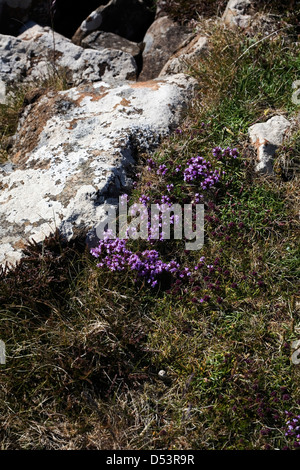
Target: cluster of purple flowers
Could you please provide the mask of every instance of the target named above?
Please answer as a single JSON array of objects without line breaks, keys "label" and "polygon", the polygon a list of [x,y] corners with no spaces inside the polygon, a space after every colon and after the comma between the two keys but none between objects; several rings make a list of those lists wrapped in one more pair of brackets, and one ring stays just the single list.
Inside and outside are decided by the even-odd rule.
[{"label": "cluster of purple flowers", "polygon": [[165,176],[164,175],[167,173],[168,169],[166,165],[165,164],[161,164],[161,166],[160,164],[156,173],[159,175]]},{"label": "cluster of purple flowers", "polygon": [[148,158],[150,159],[147,159],[148,167],[147,166],[148,171],[150,171],[155,168],[156,168],[156,163],[152,158]]},{"label": "cluster of purple flowers", "polygon": [[184,169],[184,181],[191,182],[195,180],[202,179],[201,184],[202,189],[207,189],[215,185],[220,179],[220,172],[217,170],[211,170],[212,166],[210,162],[205,160],[202,156],[197,156],[192,158],[187,162],[188,166]]},{"label": "cluster of purple flowers", "polygon": [[169,196],[165,195],[164,194],[161,198],[161,204],[166,204],[171,205],[171,200]]},{"label": "cluster of purple flowers", "polygon": [[127,240],[115,239],[107,239],[109,238],[99,241],[99,246],[91,250],[91,254],[97,258],[102,259],[96,266],[101,268],[106,267],[111,271],[123,271],[129,268],[137,273],[137,278],[143,278],[153,287],[157,284],[159,275],[160,275],[164,272],[168,272],[172,274],[177,274],[181,277],[188,275],[185,270],[181,272],[179,264],[174,261],[166,263],[159,258],[159,253],[155,250],[146,250],[142,252],[134,253],[126,247],[127,243]]},{"label": "cluster of purple flowers", "polygon": [[194,201],[192,201],[196,204],[197,204],[203,201],[203,195],[202,195],[198,193],[197,192],[194,196]]},{"label": "cluster of purple flowers", "polygon": [[150,200],[150,197],[144,194],[139,198],[139,202],[143,204],[145,206],[147,206],[147,204]]},{"label": "cluster of purple flowers", "polygon": [[231,149],[230,147],[223,149],[220,147],[218,146],[214,148],[212,152],[215,158],[219,159],[217,160],[221,160],[225,157],[229,156],[235,158],[237,158],[239,154],[237,149],[235,148]]},{"label": "cluster of purple flowers", "polygon": [[286,424],[286,429],[285,436],[294,438],[294,444],[293,442],[294,447],[300,447],[300,415],[294,416],[294,418],[292,413],[286,411],[285,413],[289,419]]},{"label": "cluster of purple flowers", "polygon": [[[157,279],[160,274],[164,272],[168,272],[176,275],[180,279],[192,276],[188,268],[181,269],[178,263],[174,261],[166,263],[159,259],[159,253],[154,250],[146,250],[141,253],[134,253],[127,248],[127,240],[105,238],[107,239],[100,241],[99,246],[91,251],[94,256],[101,259],[97,267],[106,267],[112,271],[122,271],[126,269],[130,269],[136,272],[138,278],[142,277],[153,287],[158,283]],[[176,166],[173,175],[179,174],[188,183],[198,180],[202,190],[206,190],[212,187],[221,180],[221,172],[218,170],[213,170],[211,162],[200,156],[196,156],[189,159],[185,168],[178,164]],[[215,147],[213,150],[214,157],[218,160],[228,157],[237,158],[238,153],[237,149]],[[166,189],[169,195],[163,194],[156,202],[159,209],[161,210],[160,205],[166,204],[171,207],[174,196],[172,196],[174,188],[174,184],[170,183],[166,185]],[[147,161],[147,167],[148,171],[155,171],[156,175],[165,176],[169,169],[165,164],[158,165],[151,157]],[[154,227],[152,227],[148,213],[148,229],[156,231],[157,228],[162,229],[161,216],[154,221]],[[150,202],[150,197],[146,194],[141,194],[139,200],[146,208]],[[203,201],[204,195],[196,192],[192,202],[196,204]],[[199,302],[207,301],[210,296],[204,296]],[[210,273],[214,270],[214,266],[207,265]],[[164,234],[160,233],[159,240],[164,241]],[[174,224],[174,215],[170,217],[171,224]],[[196,270],[203,266],[200,264],[194,269]],[[125,194],[124,201],[128,198]],[[148,241],[152,240],[150,235]]]}]

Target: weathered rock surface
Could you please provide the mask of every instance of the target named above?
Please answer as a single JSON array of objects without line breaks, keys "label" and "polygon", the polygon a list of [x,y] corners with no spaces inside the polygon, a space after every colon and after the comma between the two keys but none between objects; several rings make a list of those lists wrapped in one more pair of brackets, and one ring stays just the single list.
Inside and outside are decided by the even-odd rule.
[{"label": "weathered rock surface", "polygon": [[69,82],[74,85],[102,80],[112,84],[117,84],[126,80],[136,80],[136,64],[132,56],[122,51],[103,49],[99,51],[88,49],[84,49],[75,45],[69,40],[54,32],[48,27],[34,26],[23,33],[17,38],[0,34],[0,48],[2,52],[0,59],[0,79],[7,83],[15,83],[19,81],[32,81],[46,78],[56,70],[63,69],[67,76]]},{"label": "weathered rock surface", "polygon": [[89,15],[81,24],[75,33],[72,39],[75,44],[81,45],[81,41],[90,33],[96,30],[115,33],[127,39],[135,42],[139,42],[143,39],[144,35],[154,18],[154,13],[148,6],[148,2],[144,0],[110,0],[108,4],[101,6],[89,14]]},{"label": "weathered rock surface", "polygon": [[142,50],[142,44],[130,41],[118,35],[111,33],[100,31],[95,31],[90,34],[82,41],[81,46],[85,48],[91,48],[96,50],[107,49],[114,49],[122,51],[132,55],[136,61],[141,56]]},{"label": "weathered rock surface", "polygon": [[176,23],[167,16],[163,16],[154,21],[148,30],[143,41],[145,45],[143,53],[143,68],[139,80],[148,80],[157,77],[170,57],[176,50],[191,34],[178,24]]},{"label": "weathered rock surface", "polygon": [[161,136],[167,135],[171,129],[179,124],[181,114],[185,105],[191,98],[195,83],[193,79],[181,74],[161,80],[125,84],[114,88],[103,82],[77,87],[61,92],[50,92],[39,97],[39,89],[36,96],[29,97],[15,136],[11,162],[1,167],[0,214],[0,263],[8,262],[13,264],[21,258],[25,240],[32,239],[39,242],[57,228],[69,237],[76,233],[76,228],[90,229],[89,240],[94,236],[94,231],[104,214],[104,202],[115,204],[119,193],[130,187],[136,148],[150,150],[158,144]]},{"label": "weathered rock surface", "polygon": [[0,79],[5,83],[14,83],[22,80],[26,75],[26,73],[30,66],[30,62],[28,58],[26,45],[23,41],[12,36],[0,35],[0,48],[1,52],[0,59]]},{"label": "weathered rock surface", "polygon": [[222,17],[222,19],[225,25],[231,27],[247,28],[250,24],[252,16],[248,13],[253,2],[252,0],[229,0],[229,1]]},{"label": "weathered rock surface", "polygon": [[271,174],[273,173],[273,160],[277,147],[282,144],[287,132],[291,126],[291,123],[281,115],[273,117],[264,123],[257,123],[249,128],[249,135],[252,145],[256,148],[258,163],[256,166],[256,171]]},{"label": "weathered rock surface", "polygon": [[205,54],[208,49],[208,42],[207,38],[200,33],[195,36],[192,41],[188,41],[179,48],[171,57],[164,66],[162,70],[159,75],[160,77],[179,73],[184,72],[187,67],[200,56]]}]

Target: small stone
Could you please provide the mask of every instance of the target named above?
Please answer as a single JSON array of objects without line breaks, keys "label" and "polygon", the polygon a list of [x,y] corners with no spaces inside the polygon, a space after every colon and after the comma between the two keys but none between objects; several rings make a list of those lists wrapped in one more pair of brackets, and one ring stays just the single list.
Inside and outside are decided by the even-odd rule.
[{"label": "small stone", "polygon": [[229,0],[229,1],[222,17],[222,20],[226,26],[231,27],[247,28],[250,24],[252,16],[248,14],[249,9],[253,2],[252,0]]},{"label": "small stone", "polygon": [[300,363],[300,340],[295,340],[297,341],[293,341],[291,347],[292,345],[292,349],[295,350],[292,355],[291,358],[292,363],[296,365],[299,365]]},{"label": "small stone", "polygon": [[258,162],[256,166],[256,171],[259,172],[271,174],[273,173],[273,161],[276,150],[283,142],[285,136],[288,130],[291,126],[291,124],[287,119],[280,115],[273,117],[264,123],[259,123],[255,124],[248,129],[250,140],[257,152],[257,158]]}]

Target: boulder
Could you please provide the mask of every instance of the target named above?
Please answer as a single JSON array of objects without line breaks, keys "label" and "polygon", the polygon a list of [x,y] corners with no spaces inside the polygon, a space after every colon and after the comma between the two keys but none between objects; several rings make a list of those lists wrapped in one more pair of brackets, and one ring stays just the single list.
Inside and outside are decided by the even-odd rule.
[{"label": "boulder", "polygon": [[26,98],[27,105],[22,114],[14,140],[10,162],[1,167],[0,188],[0,263],[16,263],[22,256],[22,249],[27,239],[39,242],[57,228],[69,238],[84,228],[88,234],[87,240],[90,245],[95,238],[95,230],[105,213],[104,203],[116,204],[119,194],[130,189],[137,151],[141,150],[151,152],[163,137],[179,125],[182,114],[193,93],[195,80],[182,74],[146,82],[127,83],[114,88],[104,82],[78,86],[62,92],[51,91],[43,95],[39,89]]},{"label": "boulder", "polygon": [[115,33],[131,41],[138,42],[142,41],[144,35],[154,18],[155,13],[149,8],[147,0],[110,0],[107,5],[103,5],[92,11],[89,15],[81,24],[72,38],[73,43],[81,46],[81,41],[90,33],[96,30]]},{"label": "boulder", "polygon": [[273,161],[277,147],[283,143],[284,138],[291,126],[291,124],[287,119],[280,115],[273,117],[264,123],[259,123],[255,124],[249,128],[249,134],[250,140],[257,152],[257,158],[258,162],[256,166],[256,171],[258,172],[272,174],[273,172]]},{"label": "boulder", "polygon": [[171,57],[164,66],[162,70],[159,75],[160,77],[179,73],[184,72],[188,66],[194,62],[197,58],[203,55],[207,52],[208,48],[208,42],[207,38],[200,33],[195,36],[192,41],[188,41],[179,48]]},{"label": "boulder", "polygon": [[102,80],[115,85],[126,80],[136,80],[136,63],[131,55],[122,51],[103,49],[98,51],[89,49],[84,49],[75,45],[69,40],[54,32],[48,27],[34,26],[23,33],[17,38],[10,36],[0,35],[0,47],[2,51],[0,62],[0,79],[7,83],[16,83],[16,81],[34,81],[45,78],[54,73],[61,71],[65,74],[69,83],[76,85],[86,82],[93,82]]},{"label": "boulder", "polygon": [[229,1],[222,17],[222,20],[226,26],[231,27],[247,28],[250,24],[252,16],[249,14],[250,8],[253,4],[253,0],[229,0]]},{"label": "boulder", "polygon": [[176,50],[190,35],[188,31],[177,23],[176,23],[167,16],[163,16],[154,21],[148,30],[144,38],[143,64],[143,68],[139,78],[141,80],[148,80],[157,77],[170,57]]},{"label": "boulder", "polygon": [[96,50],[107,49],[114,49],[122,51],[132,55],[137,62],[142,54],[142,44],[130,41],[118,35],[111,33],[100,31],[95,31],[88,35],[81,43],[82,47],[87,48],[91,48]]}]

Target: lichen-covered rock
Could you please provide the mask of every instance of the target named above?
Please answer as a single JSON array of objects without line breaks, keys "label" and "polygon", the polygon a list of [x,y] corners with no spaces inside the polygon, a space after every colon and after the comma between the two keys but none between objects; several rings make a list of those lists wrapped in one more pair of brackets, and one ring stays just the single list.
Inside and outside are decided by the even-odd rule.
[{"label": "lichen-covered rock", "polygon": [[167,16],[163,16],[154,21],[148,30],[144,38],[143,64],[143,68],[139,78],[141,80],[148,80],[157,77],[168,60],[177,49],[191,34],[184,28]]},{"label": "lichen-covered rock", "polygon": [[86,82],[93,82],[102,80],[116,85],[126,80],[135,80],[137,69],[135,61],[131,55],[123,51],[104,49],[98,50],[84,49],[75,45],[69,40],[54,32],[48,27],[43,28],[37,25],[23,32],[18,38],[0,34],[0,47],[1,51],[0,62],[0,79],[8,84],[15,84],[19,81],[31,82],[46,78],[54,73],[63,71],[71,85],[76,85]]},{"label": "lichen-covered rock", "polygon": [[48,27],[43,28],[36,26],[21,34],[18,38],[27,44],[27,54],[29,55],[30,65],[28,72],[31,80],[42,77],[48,74],[52,67],[66,69],[69,75],[69,80],[75,85],[85,82],[98,81],[102,79],[108,83],[115,84],[128,80],[136,80],[136,64],[132,56],[126,52],[106,49],[96,50],[85,49],[75,45],[69,40],[57,33],[55,33]]},{"label": "lichen-covered rock", "polygon": [[187,67],[200,56],[205,54],[208,49],[208,41],[206,37],[199,33],[190,41],[186,41],[171,57],[164,66],[162,70],[159,75],[160,77],[179,73],[184,72]]},{"label": "lichen-covered rock", "polygon": [[72,38],[74,44],[81,45],[81,42],[87,35],[96,30],[115,33],[129,40],[136,42],[140,42],[154,18],[155,14],[148,6],[147,0],[110,0],[107,5],[102,5],[90,13],[88,17],[82,22]]},{"label": "lichen-covered rock", "polygon": [[222,17],[222,20],[226,26],[232,27],[247,28],[250,24],[252,16],[248,13],[253,2],[252,0],[229,0],[229,1]]},{"label": "lichen-covered rock", "polygon": [[95,231],[104,213],[103,202],[116,203],[119,194],[130,187],[135,161],[135,153],[138,147],[150,151],[159,143],[161,136],[166,136],[173,127],[178,126],[185,103],[190,101],[195,83],[193,79],[180,74],[161,80],[125,84],[114,88],[103,82],[73,88],[67,91],[57,92],[53,91],[39,97],[39,93],[28,98],[26,107],[21,118],[14,142],[11,162],[2,167],[0,181],[0,263],[8,262],[14,264],[22,255],[22,248],[26,239],[33,239],[38,242],[58,227],[68,238],[76,233],[76,227],[90,229],[89,239],[93,238]]},{"label": "lichen-covered rock", "polygon": [[264,123],[259,123],[255,124],[249,128],[249,134],[250,140],[257,152],[257,158],[258,162],[256,166],[256,171],[258,172],[272,174],[273,172],[273,161],[277,147],[281,145],[287,132],[291,126],[291,124],[287,119],[280,115],[273,117]]}]

